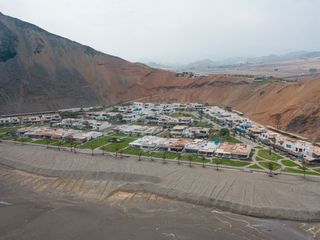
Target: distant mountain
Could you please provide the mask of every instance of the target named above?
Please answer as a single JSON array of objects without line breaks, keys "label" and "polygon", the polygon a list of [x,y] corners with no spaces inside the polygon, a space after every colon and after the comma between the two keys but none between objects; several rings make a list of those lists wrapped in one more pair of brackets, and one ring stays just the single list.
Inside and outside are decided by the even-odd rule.
[{"label": "distant mountain", "polygon": [[283,61],[289,61],[296,60],[304,58],[320,57],[320,51],[315,51],[311,52],[305,51],[299,51],[297,52],[293,52],[281,55],[271,55],[253,58],[248,58],[245,63],[250,64],[252,64],[261,63],[261,64],[278,62]]},{"label": "distant mountain", "polygon": [[147,62],[146,64],[149,66],[164,69],[170,69],[178,71],[191,70],[204,70],[213,68],[224,67],[234,67],[246,65],[259,64],[266,64],[278,62],[298,60],[300,59],[320,57],[320,51],[314,51],[310,52],[306,51],[299,51],[297,52],[293,52],[281,55],[274,54],[265,56],[248,58],[242,57],[229,58],[227,59],[214,61],[210,59],[205,59],[197,61],[182,65],[176,64],[168,64],[164,65],[159,63],[153,62]]}]

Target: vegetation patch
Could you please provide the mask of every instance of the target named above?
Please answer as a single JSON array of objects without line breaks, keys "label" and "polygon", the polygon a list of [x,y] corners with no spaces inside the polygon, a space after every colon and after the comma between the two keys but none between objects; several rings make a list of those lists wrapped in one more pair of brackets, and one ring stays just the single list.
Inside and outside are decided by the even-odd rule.
[{"label": "vegetation patch", "polygon": [[177,112],[174,113],[170,115],[173,117],[190,117],[195,118],[194,115],[188,112],[184,112],[181,111]]},{"label": "vegetation patch", "polygon": [[242,167],[246,166],[250,164],[250,162],[242,161],[234,160],[223,158],[214,158],[213,161],[214,164],[217,160],[218,162],[219,160],[220,164],[225,165],[237,167]]},{"label": "vegetation patch", "polygon": [[256,161],[264,161],[266,160],[258,156],[256,156]]},{"label": "vegetation patch", "polygon": [[171,136],[170,131],[168,130],[163,131],[162,133],[160,133],[159,137],[170,138]]},{"label": "vegetation patch", "polygon": [[258,153],[258,157],[259,156],[265,159],[273,161],[277,161],[283,158],[283,157],[275,153],[274,153],[267,149],[260,149]]},{"label": "vegetation patch", "polygon": [[134,141],[134,139],[128,138],[129,139],[124,139],[124,140],[120,142],[116,142],[112,143],[109,144],[104,147],[103,146],[103,150],[107,151],[108,152],[116,152],[126,147],[128,147],[129,143],[133,141]]},{"label": "vegetation patch", "polygon": [[0,127],[0,137],[3,137],[11,132],[13,132],[20,128],[22,128],[22,126],[15,126],[13,127]]},{"label": "vegetation patch", "polygon": [[46,145],[58,144],[59,140],[43,139],[38,139],[36,140],[35,140],[31,143]]},{"label": "vegetation patch", "polygon": [[152,157],[161,158],[163,158],[165,156],[166,159],[175,159],[178,155],[177,153],[173,152],[164,152],[158,151],[160,152],[156,151],[158,152],[153,152],[151,153]]},{"label": "vegetation patch", "polygon": [[104,137],[97,138],[89,141],[85,143],[78,147],[83,149],[85,148],[90,149],[95,149],[104,145],[108,144],[110,139],[113,137],[107,136],[102,136]]},{"label": "vegetation patch", "polygon": [[122,153],[126,154],[135,155],[140,156],[138,155],[145,156],[149,156],[149,153],[142,150],[129,147],[125,149],[124,149]]},{"label": "vegetation patch", "polygon": [[264,167],[264,168],[269,169],[269,164],[273,165],[272,166],[272,170],[277,170],[281,168],[281,165],[277,163],[268,161],[264,161],[266,162],[260,162],[259,164]]},{"label": "vegetation patch", "polygon": [[[201,162],[201,163],[203,162],[203,158],[200,156],[189,154],[183,154],[180,159],[182,160],[189,161],[191,160],[193,162]],[[208,162],[212,161],[206,158],[204,160],[205,163],[210,163]]]},{"label": "vegetation patch", "polygon": [[283,160],[281,161],[283,165],[290,167],[298,167],[300,166],[296,163],[290,160]]},{"label": "vegetation patch", "polygon": [[241,141],[230,135],[226,136],[215,135],[211,137],[210,140],[213,141],[225,142],[232,143],[242,143]]},{"label": "vegetation patch", "polygon": [[[304,171],[301,169],[299,169],[287,167],[283,170],[286,172],[292,173],[303,174],[304,174]],[[306,171],[305,174],[312,175],[320,175],[319,173],[311,171]]]},{"label": "vegetation patch", "polygon": [[45,139],[40,139],[32,141],[32,143],[46,145],[58,146],[67,147],[75,146],[75,147],[80,144],[79,143],[71,142],[66,142],[61,140]]},{"label": "vegetation patch", "polygon": [[318,169],[312,169],[315,171],[319,173],[320,173],[320,168],[316,168]]},{"label": "vegetation patch", "polygon": [[251,169],[264,169],[258,165],[259,164],[255,164],[248,167]]},{"label": "vegetation patch", "polygon": [[193,124],[193,126],[198,127],[207,128],[211,128],[213,125],[212,124],[207,122],[208,121],[194,121]]}]

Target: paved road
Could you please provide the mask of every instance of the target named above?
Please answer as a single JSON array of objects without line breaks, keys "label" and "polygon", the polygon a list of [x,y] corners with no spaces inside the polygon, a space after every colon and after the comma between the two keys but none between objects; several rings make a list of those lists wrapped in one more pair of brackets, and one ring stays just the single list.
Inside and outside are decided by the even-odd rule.
[{"label": "paved road", "polygon": [[[20,145],[5,143],[0,143],[0,164],[22,170],[36,175],[35,179],[31,178],[22,174],[20,179],[15,179],[16,183],[27,186],[37,191],[57,191],[62,194],[68,194],[92,199],[102,200],[109,196],[111,192],[120,190],[150,192],[160,195],[202,205],[215,207],[243,214],[290,219],[313,220],[320,220],[320,205],[319,178],[308,177],[306,181],[300,176],[278,176],[271,178],[263,174],[242,173],[235,171],[216,171],[210,168],[180,166],[175,163],[163,164],[146,160],[139,162],[134,158],[122,159],[99,155],[93,156],[82,154],[77,154],[49,149],[39,146]],[[50,178],[41,178],[46,175]]]}]

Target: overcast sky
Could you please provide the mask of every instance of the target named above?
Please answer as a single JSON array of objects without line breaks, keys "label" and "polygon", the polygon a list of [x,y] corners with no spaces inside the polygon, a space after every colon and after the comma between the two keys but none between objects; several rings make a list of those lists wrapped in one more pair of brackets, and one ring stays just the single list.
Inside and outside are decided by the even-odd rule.
[{"label": "overcast sky", "polygon": [[98,50],[133,61],[142,60],[151,60],[161,62],[177,62],[184,63],[208,58],[215,60],[236,57],[248,57],[283,53],[301,50],[320,50],[320,0],[54,0],[50,1],[42,0],[0,0],[0,12],[35,24],[51,32],[71,39],[90,46]]}]

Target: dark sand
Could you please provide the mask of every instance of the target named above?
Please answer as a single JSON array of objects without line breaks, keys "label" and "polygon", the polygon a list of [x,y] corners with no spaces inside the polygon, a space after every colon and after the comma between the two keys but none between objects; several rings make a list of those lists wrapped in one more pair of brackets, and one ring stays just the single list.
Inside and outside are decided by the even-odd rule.
[{"label": "dark sand", "polygon": [[[41,147],[0,144],[0,239],[37,239],[41,240],[60,239],[202,239],[263,239],[296,240],[305,239],[320,239],[320,224],[316,222],[290,221],[249,217],[228,212],[220,209],[238,210],[240,206],[250,203],[245,209],[241,207],[239,212],[244,212],[250,215],[276,216],[279,210],[279,215],[297,220],[302,216],[307,219],[317,217],[319,202],[319,180],[311,178],[307,181],[295,177],[281,176],[270,179],[264,175],[243,173],[232,171],[217,171],[207,168],[179,166],[174,163],[163,164],[146,160],[139,162],[135,159],[116,159],[104,156],[91,156],[47,149]],[[295,216],[295,212],[303,214]]]},{"label": "dark sand", "polygon": [[0,239],[24,239],[28,240],[73,239],[130,239],[134,240],[149,239],[226,239],[258,239],[300,240],[307,239],[314,239],[316,231],[320,230],[319,224],[315,223],[304,224],[299,222],[269,220],[243,216],[163,198],[152,194],[142,193],[116,192],[108,197],[104,203],[62,196],[54,192],[45,194],[41,192],[37,193],[29,189],[23,188],[18,184],[13,185],[8,182],[12,183],[17,173],[13,170],[1,166],[0,171]]}]

